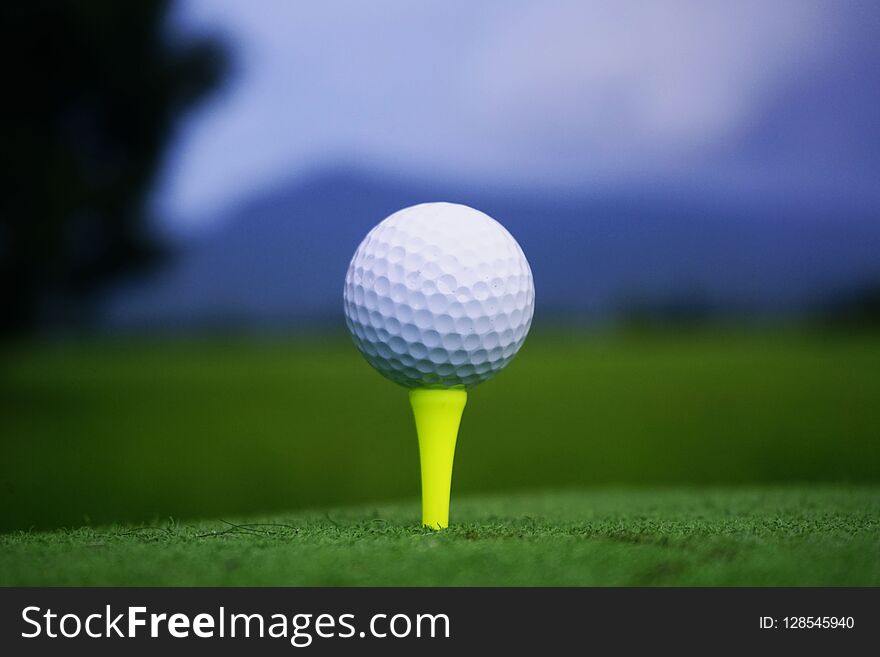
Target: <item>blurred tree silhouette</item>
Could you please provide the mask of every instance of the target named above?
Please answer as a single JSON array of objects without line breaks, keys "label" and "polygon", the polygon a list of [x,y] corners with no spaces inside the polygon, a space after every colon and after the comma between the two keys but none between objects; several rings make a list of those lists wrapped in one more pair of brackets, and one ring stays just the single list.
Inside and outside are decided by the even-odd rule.
[{"label": "blurred tree silhouette", "polygon": [[4,304],[0,329],[6,335],[26,332],[46,323],[79,321],[88,316],[95,294],[103,285],[154,260],[162,248],[148,226],[145,202],[175,119],[218,84],[225,66],[224,52],[216,41],[202,38],[181,43],[169,38],[167,20],[169,1],[116,2],[109,0],[6,3],[2,10],[6,71],[6,136],[2,156],[7,178],[0,229],[0,259]]},{"label": "blurred tree silhouette", "polygon": [[880,286],[874,285],[867,285],[839,292],[817,308],[813,318],[819,326],[830,329],[873,330],[880,329]]}]

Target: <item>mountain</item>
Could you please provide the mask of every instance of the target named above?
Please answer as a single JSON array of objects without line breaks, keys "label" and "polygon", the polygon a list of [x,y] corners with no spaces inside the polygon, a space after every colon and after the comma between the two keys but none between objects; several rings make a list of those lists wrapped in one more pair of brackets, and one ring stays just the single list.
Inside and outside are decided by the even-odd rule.
[{"label": "mountain", "polygon": [[324,172],[254,199],[212,222],[213,229],[182,245],[176,258],[155,276],[118,288],[105,302],[105,325],[114,329],[225,325],[262,327],[341,319],[342,282],[349,261],[360,240],[374,224],[397,209],[420,202],[442,200],[464,203],[485,211],[503,223],[519,241],[531,263],[536,282],[538,317],[602,318],[629,308],[696,303],[723,313],[774,315],[796,313],[841,291],[880,283],[880,222],[874,206],[809,195],[729,194],[696,189],[651,187],[558,194],[492,189],[388,177],[347,168]]}]

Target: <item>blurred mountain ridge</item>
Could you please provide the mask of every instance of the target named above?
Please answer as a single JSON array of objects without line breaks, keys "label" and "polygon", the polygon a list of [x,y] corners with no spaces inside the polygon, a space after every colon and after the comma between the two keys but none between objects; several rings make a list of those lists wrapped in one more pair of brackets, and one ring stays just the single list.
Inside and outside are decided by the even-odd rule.
[{"label": "blurred mountain ridge", "polygon": [[313,175],[262,193],[228,212],[181,246],[176,258],[155,276],[120,285],[106,301],[101,323],[110,330],[229,327],[283,327],[341,320],[342,281],[352,253],[371,227],[395,210],[417,203],[441,200],[469,204],[498,219],[518,239],[529,259],[536,280],[538,316],[597,321],[654,308],[682,308],[724,316],[753,317],[788,316],[805,312],[841,291],[871,288],[880,282],[880,222],[870,206],[832,199],[798,199],[786,194],[737,194],[662,185],[556,193],[518,188],[501,189],[382,174],[348,165],[317,170]]}]

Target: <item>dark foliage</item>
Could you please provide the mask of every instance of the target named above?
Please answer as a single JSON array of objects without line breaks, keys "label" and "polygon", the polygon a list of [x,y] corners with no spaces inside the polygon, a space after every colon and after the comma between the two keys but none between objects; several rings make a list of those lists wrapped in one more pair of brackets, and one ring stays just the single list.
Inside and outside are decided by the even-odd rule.
[{"label": "dark foliage", "polygon": [[0,230],[0,278],[4,302],[0,332],[19,335],[49,322],[76,323],[86,318],[93,297],[105,284],[151,263],[162,249],[149,227],[145,201],[175,121],[219,82],[224,66],[223,50],[214,40],[203,39],[177,43],[167,35],[168,1],[160,0],[130,2],[86,1],[9,3],[2,8],[6,100],[2,157],[5,179]]}]

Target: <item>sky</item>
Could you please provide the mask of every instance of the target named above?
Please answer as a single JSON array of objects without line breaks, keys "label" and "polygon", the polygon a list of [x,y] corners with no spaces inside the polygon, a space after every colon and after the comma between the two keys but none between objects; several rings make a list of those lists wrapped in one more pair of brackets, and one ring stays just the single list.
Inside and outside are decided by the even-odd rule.
[{"label": "sky", "polygon": [[323,167],[351,164],[379,171],[496,185],[567,191],[652,184],[753,189],[771,186],[809,194],[822,189],[843,196],[874,195],[880,166],[878,40],[880,12],[871,2],[816,0],[665,1],[419,2],[389,0],[308,2],[211,0],[182,0],[175,9],[171,29],[177,35],[216,33],[228,43],[234,65],[226,86],[182,123],[169,154],[154,198],[159,214],[183,229],[211,223],[226,208]]}]

